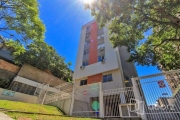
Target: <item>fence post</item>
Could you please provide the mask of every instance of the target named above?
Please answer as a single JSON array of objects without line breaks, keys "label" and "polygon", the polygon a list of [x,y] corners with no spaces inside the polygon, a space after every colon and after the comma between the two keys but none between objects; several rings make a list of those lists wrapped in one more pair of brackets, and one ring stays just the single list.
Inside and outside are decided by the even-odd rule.
[{"label": "fence post", "polygon": [[72,97],[71,100],[70,112],[70,116],[72,116],[73,109],[74,105],[74,100],[75,88],[75,82],[73,85]]},{"label": "fence post", "polygon": [[100,104],[99,115],[100,118],[104,118],[104,110],[103,97],[102,84],[103,83],[99,82],[99,100]]},{"label": "fence post", "polygon": [[[137,101],[135,102],[146,102],[141,100],[143,99],[141,98],[139,89],[138,85],[136,81],[138,79],[132,78],[131,78],[133,85],[133,89],[135,97],[135,98]],[[142,114],[138,114],[141,116],[142,120],[147,120],[145,112],[144,106],[142,106],[137,108],[139,108],[139,111],[138,112]],[[139,106],[139,103],[137,103],[138,105]],[[144,105],[143,103],[142,105]]]},{"label": "fence post", "polygon": [[44,96],[41,104],[43,105],[46,97],[47,91],[45,91],[45,95]]}]

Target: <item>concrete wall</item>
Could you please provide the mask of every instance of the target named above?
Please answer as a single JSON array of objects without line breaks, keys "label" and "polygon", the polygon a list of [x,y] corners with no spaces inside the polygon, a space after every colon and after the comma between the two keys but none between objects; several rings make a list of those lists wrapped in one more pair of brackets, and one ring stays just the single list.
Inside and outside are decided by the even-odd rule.
[{"label": "concrete wall", "polygon": [[17,101],[31,103],[36,103],[37,99],[37,97],[35,96],[25,94],[17,92],[16,91],[13,97],[9,96],[3,95],[2,94],[5,89],[0,88],[0,99],[5,100]]},{"label": "concrete wall", "polygon": [[[82,101],[76,100],[74,100],[73,113],[72,115],[75,116],[90,116],[91,113],[85,112],[82,111],[91,111],[91,110],[90,106],[91,108],[90,104],[87,103]],[[83,112],[80,112],[81,111]]]},{"label": "concrete wall", "polygon": [[32,80],[36,82],[49,84],[49,82],[51,86],[56,86],[60,84],[64,83],[66,82],[54,76],[47,73],[32,66],[25,64],[24,64],[20,70],[18,74],[18,76],[26,78]]},{"label": "concrete wall", "polygon": [[61,110],[67,115],[69,115],[70,111],[71,103],[71,99],[63,99],[65,100],[60,100],[49,104],[47,105],[56,106],[57,107]]},{"label": "concrete wall", "polygon": [[3,88],[8,88],[11,83],[11,82],[16,75],[20,69],[20,67],[5,61],[1,59],[0,60],[0,87]]},{"label": "concrete wall", "polygon": [[[103,73],[102,76],[105,75],[112,74],[113,81],[108,82],[104,83],[102,83],[102,89],[105,90],[119,88],[123,88],[125,85],[123,81],[123,78],[121,73],[123,72],[118,69],[115,70],[113,70],[106,72]],[[83,80],[87,79],[87,77],[85,77],[81,79],[77,79],[75,83],[75,86],[80,86],[80,81]],[[103,81],[102,80],[102,77],[101,80],[99,82]]]},{"label": "concrete wall", "polygon": [[6,70],[2,69],[0,69],[0,78],[6,79],[10,81],[14,79],[13,78],[17,75],[16,74]]},{"label": "concrete wall", "polygon": [[125,72],[130,76],[128,77],[133,77],[131,76],[136,77],[138,76],[136,70],[136,69],[133,63],[127,62],[126,62],[129,58],[130,57],[130,53],[128,53],[127,48],[124,46],[120,47],[119,46],[119,51],[121,62],[122,67],[124,71]]},{"label": "concrete wall", "polygon": [[18,73],[20,69],[20,67],[16,65],[12,64],[1,59],[0,60],[0,69],[3,69],[13,73]]}]

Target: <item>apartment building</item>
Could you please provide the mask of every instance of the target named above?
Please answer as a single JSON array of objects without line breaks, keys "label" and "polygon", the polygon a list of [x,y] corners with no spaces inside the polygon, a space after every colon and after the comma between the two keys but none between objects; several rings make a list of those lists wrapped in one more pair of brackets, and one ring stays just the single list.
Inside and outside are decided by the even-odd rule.
[{"label": "apartment building", "polygon": [[[74,106],[72,111],[72,115],[79,116],[84,116],[95,117],[99,116],[101,117],[118,116],[122,116],[124,109],[127,109],[127,103],[129,103],[131,98],[135,98],[132,90],[132,86],[131,77],[137,77],[136,69],[133,63],[126,62],[130,55],[127,51],[125,46],[113,48],[112,44],[109,40],[108,29],[108,25],[102,28],[100,28],[95,20],[94,20],[82,26],[81,34],[75,68],[73,76],[74,84]],[[120,103],[122,106],[119,108]],[[129,114],[126,116],[130,116]]]},{"label": "apartment building", "polygon": [[137,75],[135,67],[133,63],[129,63],[125,61],[129,58],[129,54],[124,46],[120,47],[113,48],[113,46],[109,40],[108,29],[108,25],[102,28],[100,28],[95,20],[92,21],[82,26],[81,35],[80,39],[78,52],[77,56],[75,69],[73,77],[76,86],[82,86],[94,83],[101,82],[102,82],[103,90],[113,89],[117,88],[130,87],[132,86],[132,83],[130,79],[132,77],[137,77]]}]

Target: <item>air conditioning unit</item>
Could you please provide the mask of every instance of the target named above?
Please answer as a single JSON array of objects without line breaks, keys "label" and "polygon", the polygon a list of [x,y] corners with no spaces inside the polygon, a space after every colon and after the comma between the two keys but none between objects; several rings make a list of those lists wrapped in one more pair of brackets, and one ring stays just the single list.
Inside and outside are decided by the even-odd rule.
[{"label": "air conditioning unit", "polygon": [[85,67],[86,66],[80,66],[80,68],[82,71]]},{"label": "air conditioning unit", "polygon": [[105,63],[105,59],[102,59],[101,62],[103,65]]},{"label": "air conditioning unit", "polygon": [[100,39],[104,38],[103,34],[101,37],[100,35]]},{"label": "air conditioning unit", "polygon": [[138,110],[137,105],[130,103],[132,104],[128,103],[123,103],[125,104],[119,104],[119,109],[120,117],[125,118],[131,118],[129,117],[134,118],[139,118],[140,117],[137,113],[139,109]]},{"label": "air conditioning unit", "polygon": [[104,47],[100,47],[99,50],[102,51],[104,50]]}]

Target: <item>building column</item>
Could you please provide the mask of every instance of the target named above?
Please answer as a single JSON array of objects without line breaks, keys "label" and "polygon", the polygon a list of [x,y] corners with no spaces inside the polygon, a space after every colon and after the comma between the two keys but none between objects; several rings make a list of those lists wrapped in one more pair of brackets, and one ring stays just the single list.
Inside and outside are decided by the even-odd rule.
[{"label": "building column", "polygon": [[99,111],[99,116],[100,118],[104,118],[104,109],[103,96],[102,84],[103,83],[99,82],[99,102],[100,106]]},{"label": "building column", "polygon": [[47,89],[45,91],[44,98],[43,96],[42,104],[44,104],[45,99],[48,91],[49,89],[49,84],[47,84]]},{"label": "building column", "polygon": [[[131,78],[133,86],[133,90],[135,98],[136,104],[138,104],[138,110],[135,112],[139,112],[136,114],[140,115],[142,120],[147,120],[144,107],[146,107],[143,105],[145,105],[145,101],[142,101],[142,98],[141,98],[139,89],[138,85],[136,81],[138,79],[132,78]],[[140,103],[144,102],[144,104],[142,104]]]},{"label": "building column", "polygon": [[75,82],[73,85],[72,97],[71,100],[70,112],[69,115],[72,116],[73,109],[74,105],[74,101],[75,89]]}]

